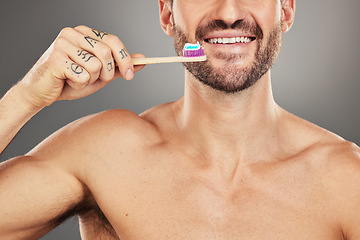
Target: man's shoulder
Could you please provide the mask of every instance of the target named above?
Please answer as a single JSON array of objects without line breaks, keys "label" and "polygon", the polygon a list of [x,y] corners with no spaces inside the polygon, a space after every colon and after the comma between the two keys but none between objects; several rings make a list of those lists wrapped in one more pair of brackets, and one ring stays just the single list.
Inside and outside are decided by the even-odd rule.
[{"label": "man's shoulder", "polygon": [[360,148],[356,144],[346,140],[340,136],[324,128],[292,114],[288,113],[287,122],[290,124],[285,124],[287,131],[291,137],[293,145],[298,145],[301,152],[320,157],[316,159],[324,159],[324,162],[328,163],[331,162],[337,162],[341,163],[345,161],[345,159],[359,159],[359,152]]},{"label": "man's shoulder", "polygon": [[126,151],[126,149],[133,149],[150,145],[155,144],[160,141],[160,135],[156,127],[150,122],[131,111],[118,109],[102,111],[101,112],[83,117],[65,126],[54,133],[32,150],[28,155],[36,155],[43,158],[62,158],[79,159],[79,157],[89,160],[94,156],[106,156],[115,151]]},{"label": "man's shoulder", "polygon": [[[325,162],[328,167],[329,173],[333,173],[334,179],[344,182],[348,181],[347,184],[351,184],[351,182],[355,183],[356,182],[359,187],[360,185],[360,148],[354,143],[344,140],[340,140],[333,143],[328,146],[325,146],[326,158]],[[360,196],[360,187],[359,189],[359,198]]]},{"label": "man's shoulder", "polygon": [[106,142],[116,139],[123,139],[127,141],[135,140],[140,141],[157,141],[159,134],[155,125],[151,122],[137,114],[131,111],[122,109],[114,109],[108,110],[102,112],[87,116],[68,125],[68,131],[76,131],[84,140],[96,138]]},{"label": "man's shoulder", "polygon": [[298,146],[296,153],[296,156],[300,156],[301,159],[305,160],[304,163],[308,163],[310,168],[314,170],[319,174],[326,176],[330,176],[334,179],[336,178],[333,177],[342,175],[347,172],[348,177],[351,171],[353,173],[351,174],[360,176],[360,148],[354,143],[346,140],[340,136],[328,130],[295,116],[291,116],[290,127],[292,139],[291,143]]},{"label": "man's shoulder", "polygon": [[341,167],[354,169],[357,165],[360,171],[360,149],[355,143],[348,141],[344,139],[340,136],[321,127],[314,125],[310,123],[305,132],[308,130],[308,134],[305,138],[307,139],[308,145],[305,152],[309,154],[311,160],[315,165],[317,164],[323,168],[329,167],[329,170],[335,171],[341,169]]},{"label": "man's shoulder", "polygon": [[307,182],[309,189],[312,189],[321,207],[321,214],[326,217],[332,224],[347,237],[343,239],[359,239],[360,232],[357,230],[360,222],[359,213],[360,215],[360,148],[354,143],[347,141],[332,133],[322,129],[318,129],[320,136],[314,141],[297,158],[303,167],[302,178]]},{"label": "man's shoulder", "polygon": [[356,170],[360,173],[360,149],[355,143],[339,138],[337,139],[333,137],[325,140],[314,145],[313,152],[313,156],[319,156],[320,163],[330,168],[334,171],[342,171],[347,169],[352,170]]},{"label": "man's shoulder", "polygon": [[344,239],[359,239],[360,235],[359,227],[360,221],[359,214],[360,216],[360,148],[352,142],[341,140],[335,142],[324,144],[319,152],[324,154],[318,157],[321,159],[318,164],[314,164],[317,168],[318,176],[319,178],[317,182],[321,186],[319,196],[321,193],[327,198],[324,198],[324,202],[329,202],[328,209],[331,213],[337,219],[337,223],[346,238]]}]

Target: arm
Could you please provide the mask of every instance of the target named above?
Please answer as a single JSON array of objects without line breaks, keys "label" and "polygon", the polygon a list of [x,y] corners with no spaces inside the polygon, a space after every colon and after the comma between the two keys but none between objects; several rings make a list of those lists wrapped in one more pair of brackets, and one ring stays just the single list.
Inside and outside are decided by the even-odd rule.
[{"label": "arm", "polygon": [[2,239],[37,239],[58,225],[62,219],[61,216],[72,211],[82,204],[86,198],[87,190],[83,184],[70,172],[63,168],[57,168],[58,165],[29,156],[27,157],[19,157],[8,161],[0,165],[0,187],[1,191],[0,210],[0,234]]},{"label": "arm", "polygon": [[[24,156],[14,158],[0,165],[0,237],[6,239],[37,239],[58,225],[68,217],[77,214],[89,213],[93,206],[93,198],[92,194],[97,192],[94,183],[101,179],[99,168],[108,168],[109,149],[113,149],[114,139],[120,140],[126,149],[135,129],[142,133],[135,135],[143,140],[144,127],[139,126],[139,118],[136,114],[122,110],[112,110],[85,117],[72,123],[53,134]],[[118,136],[123,136],[122,141]],[[116,150],[122,151],[117,146]]]},{"label": "arm", "polygon": [[33,108],[24,101],[22,97],[21,93],[17,93],[20,86],[16,86],[9,90],[6,94],[0,101],[0,154],[1,154],[6,147],[11,141],[28,120],[41,110],[41,108]]},{"label": "arm", "polygon": [[[74,29],[70,28],[63,29],[55,41],[20,82],[7,92],[0,102],[0,154],[17,133],[28,120],[43,108],[50,105],[54,102],[60,100],[71,100],[81,98],[90,95],[103,87],[116,78],[122,77],[127,80],[133,79],[133,74],[145,66],[133,66],[131,59],[133,56],[142,57],[143,55],[139,54],[129,55],[125,47],[119,38],[113,35],[91,29],[85,26],[79,26]],[[116,62],[119,67],[114,67]]]},{"label": "arm", "polygon": [[81,169],[82,164],[77,155],[71,150],[70,146],[75,145],[72,141],[80,141],[70,135],[74,123],[58,131],[40,144],[25,156],[17,157],[0,164],[0,237],[6,239],[37,239],[58,225],[61,220],[65,220],[61,217],[77,209],[84,204],[89,192],[80,179],[79,169]]},{"label": "arm", "polygon": [[[102,33],[83,26],[74,29],[68,28],[63,30],[55,41],[23,79],[9,91],[0,101],[0,153],[4,150],[11,140],[28,120],[43,108],[59,100],[70,100],[79,98],[89,95],[101,88],[114,79],[121,76],[128,80],[132,79],[134,73],[143,67],[133,67],[131,60],[131,56],[127,54],[124,46],[118,38],[109,34]],[[70,151],[74,142],[83,140],[72,137],[68,127],[48,139],[29,154],[6,161],[0,165],[0,236],[5,239],[36,239],[53,228],[62,216],[82,203],[88,194],[88,190],[80,179],[79,174],[76,169],[80,169],[81,162],[75,153]],[[115,61],[119,67],[115,68]]]}]

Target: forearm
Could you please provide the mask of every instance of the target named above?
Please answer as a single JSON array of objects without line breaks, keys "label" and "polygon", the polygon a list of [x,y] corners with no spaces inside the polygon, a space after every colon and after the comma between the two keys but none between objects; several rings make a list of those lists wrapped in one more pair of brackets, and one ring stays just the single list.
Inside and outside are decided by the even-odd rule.
[{"label": "forearm", "polygon": [[26,102],[24,95],[21,91],[21,85],[16,85],[7,92],[0,101],[0,155],[3,151],[16,135],[19,131],[35,114],[41,110],[41,108],[37,108],[31,107],[29,103]]}]

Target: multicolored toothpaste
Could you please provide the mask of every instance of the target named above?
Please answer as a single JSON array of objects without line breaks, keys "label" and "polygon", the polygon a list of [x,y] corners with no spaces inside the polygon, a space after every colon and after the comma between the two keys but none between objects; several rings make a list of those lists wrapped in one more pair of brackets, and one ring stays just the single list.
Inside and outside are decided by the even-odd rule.
[{"label": "multicolored toothpaste", "polygon": [[195,43],[197,44],[186,43],[183,49],[183,57],[200,57],[205,55],[204,48],[200,46],[199,42]]}]

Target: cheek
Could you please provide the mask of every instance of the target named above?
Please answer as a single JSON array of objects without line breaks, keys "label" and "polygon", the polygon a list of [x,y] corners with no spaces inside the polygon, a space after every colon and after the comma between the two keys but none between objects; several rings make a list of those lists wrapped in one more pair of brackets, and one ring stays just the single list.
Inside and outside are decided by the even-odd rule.
[{"label": "cheek", "polygon": [[256,20],[264,32],[264,34],[265,34],[274,30],[274,28],[277,28],[281,22],[281,12],[282,10],[280,2],[277,0],[276,1],[272,0],[270,1],[262,1],[263,3],[261,7],[256,12]]},{"label": "cheek", "polygon": [[[218,0],[175,0],[173,7],[173,15],[175,24],[186,33],[190,35],[189,36],[193,41],[195,38],[195,34],[197,27],[207,23],[206,21],[213,20],[211,17],[211,14],[214,10],[214,6],[218,6]],[[258,23],[265,34],[272,32],[274,28],[278,27],[281,21],[281,4],[279,0],[238,0],[240,1],[244,1],[242,7],[247,10],[251,17]]]},{"label": "cheek", "polygon": [[[205,19],[211,5],[208,0],[206,2],[206,4],[202,4],[205,0],[185,0],[183,1],[174,1],[173,10],[173,15],[176,26],[186,33],[191,35],[190,37],[194,38],[197,27],[201,25],[204,20]],[[209,0],[214,1],[216,0]]]}]

